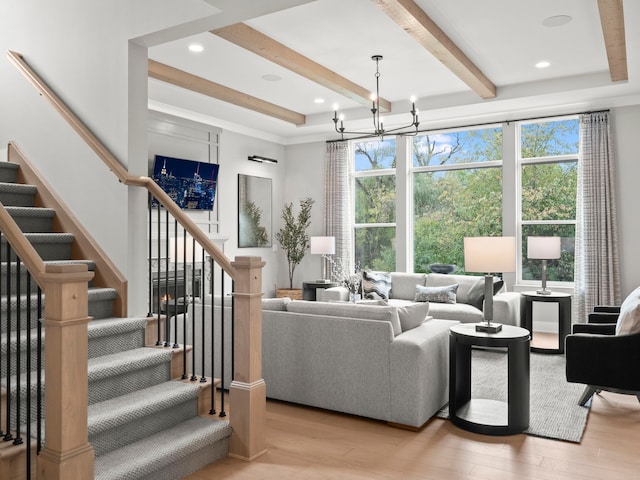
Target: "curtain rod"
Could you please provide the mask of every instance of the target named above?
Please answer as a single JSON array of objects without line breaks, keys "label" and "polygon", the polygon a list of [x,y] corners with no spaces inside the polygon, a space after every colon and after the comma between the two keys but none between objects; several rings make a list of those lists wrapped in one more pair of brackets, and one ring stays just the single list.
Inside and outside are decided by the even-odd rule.
[{"label": "curtain rod", "polygon": [[[509,120],[497,121],[472,124],[447,127],[426,129],[418,130],[418,133],[422,133],[429,132],[452,129],[467,128],[504,123],[508,124],[512,122],[518,122],[536,120],[540,120],[565,116],[588,114],[596,113],[609,112],[611,109],[603,109],[601,110],[596,110],[583,112],[562,114],[533,117]],[[329,140],[325,143],[334,143],[343,141],[363,139],[366,138],[373,138],[368,136],[364,136],[360,137],[356,137],[349,139],[342,140],[338,139],[334,140]]]}]

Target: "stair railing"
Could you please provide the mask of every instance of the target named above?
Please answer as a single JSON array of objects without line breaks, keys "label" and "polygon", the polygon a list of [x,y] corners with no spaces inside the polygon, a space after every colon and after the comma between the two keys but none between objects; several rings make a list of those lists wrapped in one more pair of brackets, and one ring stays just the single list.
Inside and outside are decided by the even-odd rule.
[{"label": "stair railing", "polygon": [[233,301],[235,316],[233,331],[234,358],[229,403],[233,411],[230,420],[233,431],[230,446],[230,455],[249,460],[253,459],[266,452],[266,386],[262,377],[262,315],[261,310],[262,284],[261,278],[264,262],[258,257],[237,257],[232,263],[218,247],[151,178],[144,176],[132,176],[106,147],[27,63],[21,54],[9,50],[7,57],[44,98],[45,98],[117,177],[119,181],[127,185],[145,188],[171,215],[211,258],[234,282]]},{"label": "stair railing", "polygon": [[[0,448],[0,471],[9,478],[35,478],[35,467],[43,478],[73,478],[76,472],[83,478],[93,478],[93,449],[88,442],[87,425],[87,375],[88,355],[87,338],[88,312],[87,283],[94,277],[85,265],[46,265],[4,206],[0,203],[0,234],[5,244],[1,255],[6,263],[6,275],[0,275],[0,295],[4,294],[4,309],[0,319],[6,332],[1,342],[6,354],[4,363],[0,359],[0,370],[4,381],[0,406],[0,429],[2,433]],[[44,358],[42,354],[42,324],[48,338]],[[41,372],[43,366],[48,385],[45,403]],[[43,446],[42,417],[48,418],[45,427],[46,445]],[[36,323],[36,338],[32,339],[28,329]],[[25,318],[21,318],[21,304],[26,304]],[[24,326],[26,330],[24,341],[20,332]],[[26,270],[24,284],[22,280],[22,269]],[[46,297],[43,316],[43,292]],[[32,458],[37,454],[37,464]]]}]

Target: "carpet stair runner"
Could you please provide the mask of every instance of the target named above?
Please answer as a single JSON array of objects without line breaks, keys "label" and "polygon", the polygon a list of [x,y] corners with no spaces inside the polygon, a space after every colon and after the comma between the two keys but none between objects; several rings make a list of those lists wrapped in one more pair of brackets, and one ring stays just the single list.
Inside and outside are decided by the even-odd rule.
[{"label": "carpet stair runner", "polygon": [[[135,479],[174,480],[186,476],[227,455],[231,428],[227,421],[198,416],[198,399],[204,384],[170,379],[170,361],[180,350],[144,346],[148,318],[114,318],[112,307],[117,294],[113,289],[96,287],[88,283],[89,315],[95,319],[88,324],[89,382],[88,433],[95,455],[95,479]],[[35,187],[15,183],[18,166],[0,161],[0,200],[46,263],[84,263],[92,272],[96,266],[91,260],[71,260],[71,245],[74,240],[73,235],[50,231],[55,212],[51,209],[34,207]],[[17,312],[20,308],[22,329],[19,333],[22,345],[26,347],[29,336],[35,346],[37,315],[33,310],[31,325],[26,327],[27,294],[15,297],[16,285],[13,279],[10,299],[6,297],[6,284],[2,285],[0,304],[2,347],[0,353],[5,360],[7,327],[11,324],[11,337],[16,338]],[[0,244],[0,275],[4,283],[8,267],[4,236]],[[12,361],[11,371],[6,373],[6,362],[2,361],[2,385],[6,385],[6,375],[16,375],[16,362]],[[22,374],[20,395],[26,395],[26,378]],[[26,285],[26,269],[21,268],[23,292]],[[20,370],[25,373],[27,361],[23,357]],[[31,295],[35,295],[38,287],[32,281]],[[30,365],[36,365],[34,351]],[[36,418],[30,418],[35,432]],[[15,261],[10,266],[15,276]],[[12,392],[14,406],[16,392]]]}]

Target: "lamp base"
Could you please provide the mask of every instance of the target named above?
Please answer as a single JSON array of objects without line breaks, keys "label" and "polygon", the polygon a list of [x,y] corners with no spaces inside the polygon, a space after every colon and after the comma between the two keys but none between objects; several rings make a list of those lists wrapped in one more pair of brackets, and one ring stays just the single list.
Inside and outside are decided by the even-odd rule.
[{"label": "lamp base", "polygon": [[492,333],[496,333],[500,332],[502,328],[502,324],[496,323],[480,322],[475,325],[475,328],[476,332]]},{"label": "lamp base", "polygon": [[536,293],[540,295],[550,295],[553,293],[549,290],[545,289],[540,289],[542,290],[537,290]]}]

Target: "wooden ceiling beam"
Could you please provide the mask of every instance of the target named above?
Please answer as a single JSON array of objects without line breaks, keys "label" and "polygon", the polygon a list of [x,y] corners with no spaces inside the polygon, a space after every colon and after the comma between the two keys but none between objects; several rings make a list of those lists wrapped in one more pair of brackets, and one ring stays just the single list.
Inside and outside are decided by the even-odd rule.
[{"label": "wooden ceiling beam", "polygon": [[[297,74],[336,92],[366,107],[371,107],[371,91],[345,78],[258,31],[243,23],[238,23],[211,31],[211,33],[285,68]],[[380,97],[380,110],[387,112],[391,111],[391,102]]]},{"label": "wooden ceiling beam", "polygon": [[298,126],[306,123],[306,116],[299,113],[265,101],[252,96],[167,65],[150,59],[148,63],[148,73],[149,77],[214,98],[288,122]]},{"label": "wooden ceiling beam", "polygon": [[415,40],[439,60],[451,71],[482,98],[487,99],[496,97],[496,87],[462,51],[431,19],[413,0],[373,0],[377,5],[384,12],[401,27]]},{"label": "wooden ceiling beam", "polygon": [[623,6],[623,0],[598,0],[598,7],[607,55],[611,79],[613,82],[628,80],[627,61],[624,19]]}]

